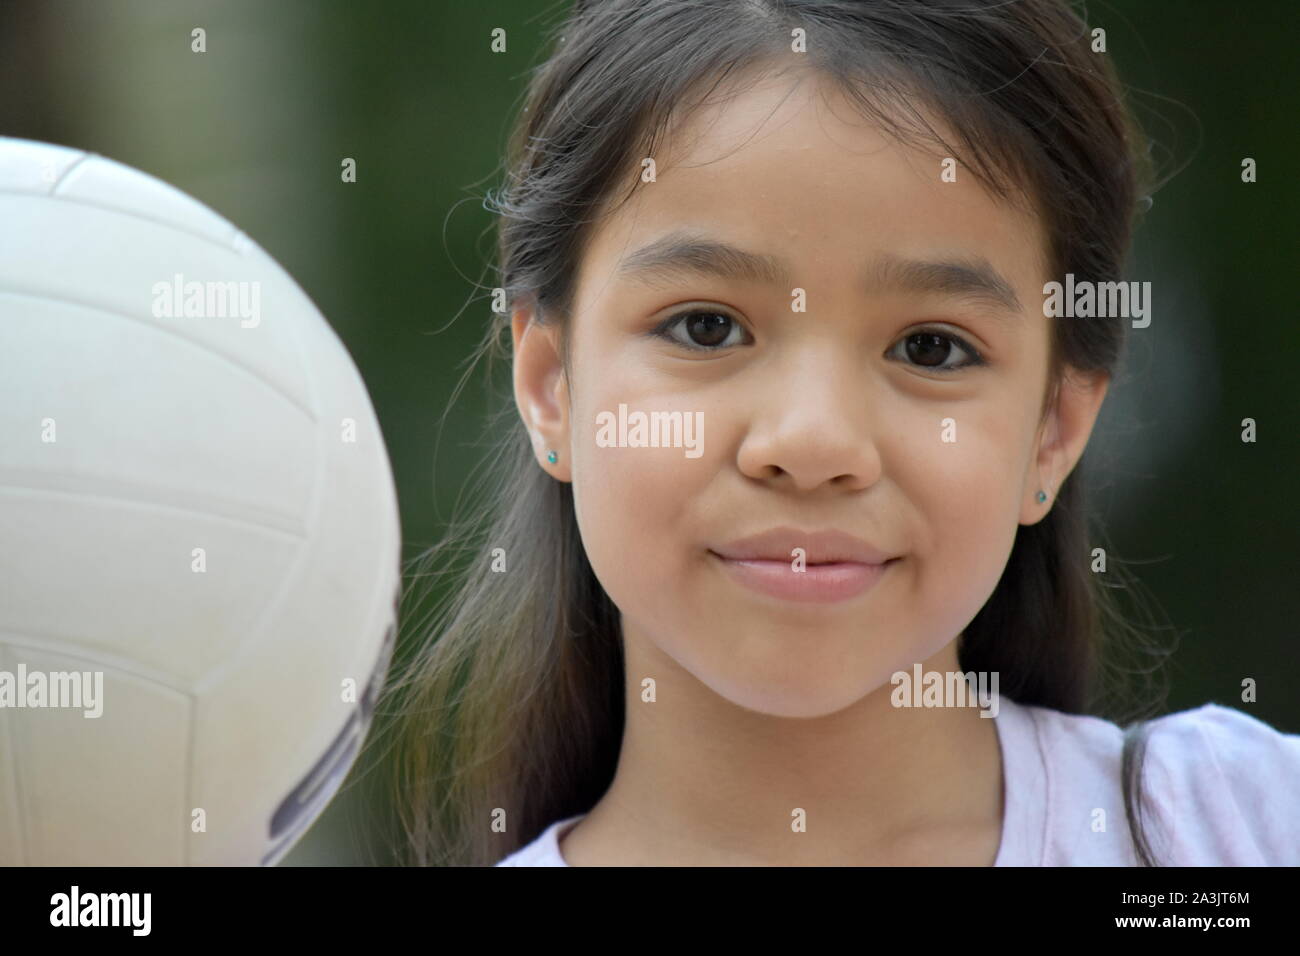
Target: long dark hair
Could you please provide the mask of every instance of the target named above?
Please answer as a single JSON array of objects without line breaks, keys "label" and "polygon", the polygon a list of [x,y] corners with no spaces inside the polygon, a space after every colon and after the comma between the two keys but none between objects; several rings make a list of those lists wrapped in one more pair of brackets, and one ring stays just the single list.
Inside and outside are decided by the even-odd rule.
[{"label": "long dark hair", "polygon": [[[584,237],[603,209],[633,194],[640,157],[651,155],[671,124],[731,75],[789,58],[796,29],[804,30],[807,62],[852,95],[864,114],[893,136],[957,158],[995,197],[1029,199],[1045,224],[1051,273],[1095,282],[1120,280],[1149,170],[1147,149],[1107,55],[1093,51],[1090,30],[1062,0],[592,0],[578,4],[556,28],[549,55],[533,74],[514,130],[504,184],[486,198],[499,219],[499,282],[508,308],[495,314],[476,358],[509,359],[509,314],[525,301],[564,338]],[[389,682],[400,716],[399,807],[413,863],[487,865],[528,843],[551,822],[588,811],[613,780],[623,731],[624,675],[618,613],[587,562],[575,518],[571,487],[540,470],[511,396],[503,392],[493,425],[499,442],[487,457],[482,502],[412,565],[408,604],[426,599],[425,579],[447,578],[453,585],[436,604],[404,617],[410,661]],[[1145,646],[1144,634],[1119,611],[1115,592],[1134,590],[1112,553],[1105,576],[1089,568],[1100,535],[1089,536],[1085,455],[1040,523],[1019,527],[1008,563],[995,591],[964,632],[958,655],[963,670],[999,672],[1002,692],[1019,703],[1119,719],[1152,715],[1162,701],[1121,686],[1129,676],[1151,677],[1154,667],[1130,668],[1122,652]],[[1067,369],[1114,374],[1124,348],[1125,319],[1054,321],[1046,412]],[[1137,860],[1155,865],[1141,821],[1143,720],[1126,727],[1122,764],[1126,814]],[[955,141],[947,142],[916,106],[943,118]],[[493,553],[508,560],[508,574],[487,573]]]}]

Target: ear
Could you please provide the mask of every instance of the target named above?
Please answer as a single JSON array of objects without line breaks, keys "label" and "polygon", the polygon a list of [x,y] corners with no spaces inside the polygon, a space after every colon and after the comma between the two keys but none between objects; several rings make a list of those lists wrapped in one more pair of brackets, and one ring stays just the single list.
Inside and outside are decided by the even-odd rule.
[{"label": "ear", "polygon": [[[1035,438],[1035,452],[1031,457],[1023,480],[1024,496],[1019,524],[1034,525],[1048,513],[1060,488],[1083,454],[1110,384],[1110,377],[1105,372],[1083,373],[1067,367]],[[1047,494],[1046,500],[1040,503],[1036,498],[1040,489]]]},{"label": "ear", "polygon": [[[569,405],[568,384],[559,350],[559,330],[554,324],[538,322],[532,306],[519,306],[512,315],[513,361],[513,384],[517,407],[531,437],[535,456],[542,468],[560,481],[571,481],[571,447],[569,439]],[[557,453],[558,459],[554,464],[547,459],[550,451]]]}]

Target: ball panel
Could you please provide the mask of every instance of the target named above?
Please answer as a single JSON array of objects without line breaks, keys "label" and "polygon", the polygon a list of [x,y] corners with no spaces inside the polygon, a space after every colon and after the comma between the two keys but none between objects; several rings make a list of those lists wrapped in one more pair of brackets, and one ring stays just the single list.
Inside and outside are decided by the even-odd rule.
[{"label": "ball panel", "polygon": [[239,231],[235,226],[206,206],[172,186],[152,176],[100,156],[92,156],[85,161],[72,166],[58,183],[53,195],[68,201],[95,205],[155,222],[205,238],[229,249]]},{"label": "ball panel", "polygon": [[[131,502],[9,489],[0,493],[0,523],[5,541],[0,556],[0,585],[0,631],[31,636],[183,691],[198,691],[203,683],[220,679],[220,668],[233,665],[247,641],[277,639],[264,633],[267,616],[281,590],[291,581],[290,570],[304,546],[303,540],[185,510],[164,508],[145,499]],[[195,572],[191,552],[195,546],[205,548],[206,571]],[[290,668],[294,662],[286,657],[277,666]]]},{"label": "ball panel", "polygon": [[[0,485],[33,473],[49,475],[57,489],[144,499],[260,524],[303,536],[317,464],[316,424],[259,379],[192,340],[125,317],[64,302],[0,294],[0,352],[23,356],[0,404]],[[44,419],[53,419],[55,441],[49,441]]]},{"label": "ball panel", "polygon": [[4,137],[0,137],[0,192],[23,192],[43,194],[51,193],[59,181],[72,166],[91,155],[83,151],[56,145]]},{"label": "ball panel", "polygon": [[[223,863],[265,851],[271,821],[284,797],[298,787],[360,707],[394,617],[394,599],[399,583],[400,530],[394,504],[382,501],[380,475],[386,473],[386,460],[360,454],[347,462],[348,446],[324,444],[330,455],[339,455],[323,468],[322,507],[312,523],[318,535],[293,567],[279,601],[270,610],[264,625],[268,636],[246,645],[237,663],[223,670],[223,681],[206,684],[195,700],[194,793],[205,804],[251,810],[237,828],[240,839],[263,841],[218,846],[191,839],[194,863]],[[251,778],[270,782],[255,796],[241,791],[239,781]],[[353,681],[354,695],[344,700],[343,680]],[[259,727],[275,726],[275,735],[258,733]],[[337,640],[336,634],[350,634],[348,641]],[[387,562],[373,557],[385,554],[393,556]]]},{"label": "ball panel", "polygon": [[[103,678],[103,711],[100,717],[87,719],[79,708],[10,709],[4,716],[19,772],[26,863],[41,865],[139,865],[183,862],[189,804],[186,790],[191,704],[185,695],[128,674],[105,670]],[[93,664],[75,657],[29,648],[4,647],[0,654],[5,669],[16,672],[18,660],[24,661],[29,671],[84,671],[97,669]]]},{"label": "ball panel", "polygon": [[[315,416],[305,378],[295,326],[302,323],[300,294],[290,278],[268,258],[249,256],[169,228],[102,209],[31,196],[0,193],[0,291],[25,294],[8,296],[0,305],[14,321],[34,298],[79,304],[174,335],[227,360],[234,371],[259,378],[310,417]],[[102,355],[95,368],[105,374],[129,360],[129,356]],[[261,313],[246,319],[240,316],[240,305],[249,306],[243,311]],[[174,310],[172,315],[154,316],[154,308]],[[186,305],[196,306],[201,315],[185,314]],[[230,282],[237,283],[235,297],[228,295]]]},{"label": "ball panel", "polygon": [[[10,720],[0,714],[0,866],[27,864],[29,860],[24,848],[23,819],[21,815],[21,782],[18,775],[19,767],[15,758],[12,739],[14,731]],[[16,661],[4,643],[4,633],[0,630],[0,668],[16,674]]]},{"label": "ball panel", "polygon": [[[41,409],[56,407],[62,444],[70,421],[75,442],[59,449],[28,442],[0,464],[0,568],[13,593],[35,595],[18,620],[31,633],[25,651],[103,658],[130,690],[136,704],[117,732],[148,739],[154,724],[178,725],[165,704],[150,701],[168,677],[193,692],[185,763],[179,767],[163,747],[154,771],[190,788],[178,805],[150,773],[113,777],[107,767],[93,765],[60,812],[67,831],[132,832],[146,863],[174,863],[173,844],[131,814],[77,815],[77,807],[114,804],[127,791],[186,844],[178,859],[194,863],[258,863],[280,853],[315,817],[350,761],[321,761],[346,725],[364,730],[367,708],[342,698],[342,680],[355,680],[357,695],[386,663],[400,566],[400,529],[393,480],[379,426],[363,381],[340,339],[301,289],[262,249],[216,214],[150,176],[98,159],[67,167],[56,198],[0,191],[0,355],[24,355],[15,375],[0,378],[0,426],[6,434],[39,435]],[[183,282],[258,282],[261,315],[254,327],[242,327],[240,314],[154,316],[155,286],[181,273]],[[273,838],[270,824],[293,789],[328,763],[335,784],[308,788],[310,807]],[[198,534],[209,540],[207,574],[195,574],[172,554]],[[189,806],[209,810],[208,833],[189,832]],[[0,829],[12,816],[14,796],[0,788]],[[75,756],[82,728],[68,724],[60,737]],[[132,862],[129,851],[104,846],[110,862]],[[0,711],[0,742],[13,730],[11,715]],[[29,759],[25,751],[11,756],[16,770]]]}]

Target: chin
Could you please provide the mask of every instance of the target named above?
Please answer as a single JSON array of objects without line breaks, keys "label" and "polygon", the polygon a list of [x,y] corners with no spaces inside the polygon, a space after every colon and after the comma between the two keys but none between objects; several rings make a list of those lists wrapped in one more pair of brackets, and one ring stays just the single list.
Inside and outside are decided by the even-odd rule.
[{"label": "chin", "polygon": [[815,718],[828,716],[853,705],[870,692],[869,688],[858,686],[846,687],[843,672],[836,674],[826,674],[824,680],[805,680],[795,685],[788,680],[777,682],[752,681],[744,683],[738,682],[735,675],[729,675],[722,681],[702,681],[719,695],[737,707],[772,717],[795,718]]}]

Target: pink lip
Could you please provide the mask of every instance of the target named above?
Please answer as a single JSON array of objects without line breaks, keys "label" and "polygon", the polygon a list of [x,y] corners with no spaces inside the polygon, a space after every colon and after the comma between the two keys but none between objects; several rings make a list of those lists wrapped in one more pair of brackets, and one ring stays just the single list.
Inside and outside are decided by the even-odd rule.
[{"label": "pink lip", "polygon": [[[838,531],[805,532],[784,527],[709,549],[711,553],[738,582],[755,591],[782,599],[805,602],[833,602],[846,600],[864,593],[878,582],[896,558],[862,540]],[[794,571],[795,548],[804,552],[804,571]]]},{"label": "pink lip", "polygon": [[739,582],[755,591],[786,600],[810,602],[833,602],[846,600],[861,594],[873,586],[884,574],[890,565],[865,564],[853,562],[840,562],[816,565],[806,565],[805,571],[793,571],[792,561],[734,560],[715,556]]}]

